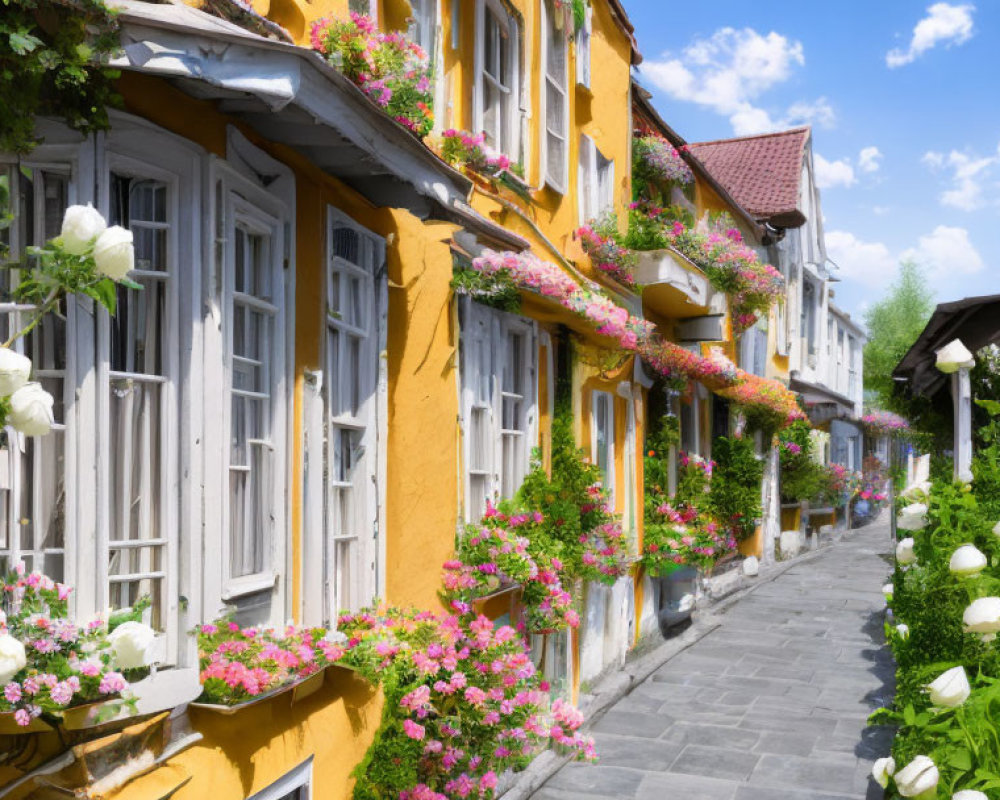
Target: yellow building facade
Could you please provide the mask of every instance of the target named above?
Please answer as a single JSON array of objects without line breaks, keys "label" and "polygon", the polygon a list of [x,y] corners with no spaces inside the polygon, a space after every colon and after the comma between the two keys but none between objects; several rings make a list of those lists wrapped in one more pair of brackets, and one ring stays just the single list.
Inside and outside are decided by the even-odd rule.
[{"label": "yellow building facade", "polygon": [[[24,474],[38,474],[44,457],[60,467],[17,514],[34,517],[43,531],[0,552],[7,564],[24,561],[76,586],[75,611],[80,617],[151,594],[161,663],[179,676],[198,672],[192,630],[227,611],[245,625],[333,625],[339,609],[357,610],[373,603],[440,610],[441,570],[465,524],[479,521],[486,503],[513,496],[537,452],[548,465],[558,383],[568,381],[577,442],[600,469],[636,557],[643,538],[643,456],[652,378],[637,359],[567,311],[525,292],[518,315],[487,308],[452,289],[453,268],[485,250],[527,252],[597,284],[635,316],[648,318],[669,334],[714,310],[722,317],[717,335],[697,334],[738,359],[724,297],[711,305],[652,281],[641,298],[594,270],[573,232],[606,212],[624,222],[632,196],[633,68],[639,59],[631,26],[618,0],[592,0],[578,28],[565,3],[548,0],[383,0],[379,2],[256,0],[244,16],[219,15],[217,2],[165,5],[119,0],[122,48],[114,57],[123,102],[108,131],[84,138],[44,119],[45,142],[26,158],[0,154],[0,165],[16,186],[14,256],[56,234],[63,206],[89,202],[135,231],[144,299],[126,302],[123,324],[80,302],[52,332],[69,352],[31,351],[59,394],[60,435],[43,448],[13,455]],[[86,788],[92,797],[253,800],[350,797],[352,776],[381,723],[381,694],[349,671],[332,667],[306,689],[281,693],[234,712],[151,697],[140,720],[93,726],[64,748],[53,733],[39,733],[33,754],[0,764],[0,779],[14,799]],[[448,129],[486,132],[488,142],[518,165],[515,190],[448,166],[424,143],[391,120],[309,47],[312,23],[354,11],[368,12],[383,30],[405,31],[428,50],[435,70],[435,139]],[[582,586],[580,630],[531,640],[556,688],[575,700],[657,626],[657,589],[637,564],[613,586]],[[761,232],[706,173],[696,172],[694,210],[732,212],[751,241]],[[711,395],[699,389],[692,434],[711,457]],[[487,610],[498,618],[517,610],[503,598]],[[480,376],[494,393],[480,397]]]}]

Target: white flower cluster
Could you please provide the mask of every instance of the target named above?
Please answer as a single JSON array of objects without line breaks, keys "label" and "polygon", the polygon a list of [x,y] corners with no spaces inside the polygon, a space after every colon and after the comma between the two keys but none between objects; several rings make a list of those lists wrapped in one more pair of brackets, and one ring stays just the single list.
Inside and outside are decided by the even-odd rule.
[{"label": "white flower cluster", "polygon": [[72,255],[92,255],[98,273],[116,281],[123,280],[134,267],[133,232],[119,226],[108,227],[105,218],[89,204],[85,205],[74,205],[67,208],[59,237],[63,250]]},{"label": "white flower cluster", "polygon": [[53,397],[37,383],[29,381],[32,367],[31,361],[25,356],[7,347],[0,347],[0,397],[9,398],[9,412],[7,418],[7,423],[26,436],[41,436],[50,432],[53,422]]}]

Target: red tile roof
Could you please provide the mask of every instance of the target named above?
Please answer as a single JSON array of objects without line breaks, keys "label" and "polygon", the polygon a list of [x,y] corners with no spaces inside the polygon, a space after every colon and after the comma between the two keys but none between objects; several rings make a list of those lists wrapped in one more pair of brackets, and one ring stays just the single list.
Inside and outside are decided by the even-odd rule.
[{"label": "red tile roof", "polygon": [[759,220],[781,227],[798,227],[806,221],[799,207],[800,187],[804,151],[811,134],[810,127],[799,127],[780,132],[690,144],[689,149],[728,191],[738,203]]}]

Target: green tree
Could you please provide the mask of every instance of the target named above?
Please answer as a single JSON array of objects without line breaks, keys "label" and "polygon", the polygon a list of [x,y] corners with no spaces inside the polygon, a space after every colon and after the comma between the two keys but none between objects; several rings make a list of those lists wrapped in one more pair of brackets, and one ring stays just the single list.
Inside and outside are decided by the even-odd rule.
[{"label": "green tree", "polygon": [[884,298],[872,306],[864,316],[869,335],[864,350],[864,384],[866,392],[875,396],[881,407],[905,413],[906,408],[899,408],[899,400],[894,395],[893,370],[922,332],[935,307],[934,297],[921,266],[911,261],[903,261],[900,266],[899,275]]}]

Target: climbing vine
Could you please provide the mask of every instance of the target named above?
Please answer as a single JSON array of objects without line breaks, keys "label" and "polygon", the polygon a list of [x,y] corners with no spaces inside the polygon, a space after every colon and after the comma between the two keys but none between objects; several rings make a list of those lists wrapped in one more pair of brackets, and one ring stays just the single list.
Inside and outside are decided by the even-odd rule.
[{"label": "climbing vine", "polygon": [[115,15],[99,0],[0,0],[0,150],[22,153],[30,152],[38,142],[35,120],[38,115],[60,116],[72,128],[84,134],[108,128],[107,107],[118,103],[114,82],[120,73],[106,66],[110,52],[118,43]]}]

